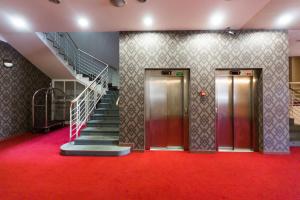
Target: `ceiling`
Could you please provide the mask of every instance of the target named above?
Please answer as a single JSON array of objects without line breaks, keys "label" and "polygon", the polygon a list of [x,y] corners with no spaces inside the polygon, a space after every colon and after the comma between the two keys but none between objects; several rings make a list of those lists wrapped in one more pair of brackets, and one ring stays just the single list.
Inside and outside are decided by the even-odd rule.
[{"label": "ceiling", "polygon": [[[55,4],[51,3],[47,0],[0,0],[0,32],[14,32],[19,31],[12,26],[9,19],[12,16],[21,16],[27,21],[29,28],[25,31],[64,31],[68,32],[77,31],[101,32],[112,31],[158,30],[201,30],[224,29],[228,27],[235,29],[286,29],[291,30],[290,34],[290,40],[295,47],[299,45],[295,41],[300,39],[300,4],[300,0],[149,0],[145,3],[141,3],[136,0],[127,0],[127,4],[123,8],[118,8],[111,5],[109,0],[62,0],[61,4]],[[77,19],[83,16],[90,20],[90,25],[86,30],[78,26]],[[279,18],[287,13],[293,16],[288,24],[278,25]],[[145,26],[143,20],[146,16],[150,16],[153,20],[152,26]]]}]

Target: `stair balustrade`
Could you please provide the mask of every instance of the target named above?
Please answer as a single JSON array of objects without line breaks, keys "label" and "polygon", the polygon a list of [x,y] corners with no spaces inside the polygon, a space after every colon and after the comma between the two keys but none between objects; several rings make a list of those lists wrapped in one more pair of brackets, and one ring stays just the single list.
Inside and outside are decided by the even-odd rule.
[{"label": "stair balustrade", "polygon": [[106,68],[102,70],[102,71],[86,89],[77,97],[73,100],[71,101],[70,110],[70,141],[71,141],[75,139],[79,136],[80,129],[84,126],[87,121],[89,117],[96,107],[97,103],[106,92],[108,88],[108,65]]},{"label": "stair balustrade", "polygon": [[80,130],[86,123],[89,117],[94,110],[98,102],[108,89],[109,74],[109,70],[110,66],[106,63],[79,48],[68,33],[56,32],[51,32],[47,33],[44,33],[45,38],[51,42],[53,47],[57,49],[57,53],[67,62],[70,69],[75,75],[79,75],[82,77],[87,77],[89,80],[89,85],[83,90],[81,94],[71,101],[70,108],[70,141],[78,138]]},{"label": "stair balustrade", "polygon": [[46,32],[44,34],[47,40],[51,41],[53,45],[52,46],[57,49],[58,54],[60,54],[63,59],[68,62],[70,70],[85,77],[89,77],[90,81],[94,80],[98,75],[100,73],[108,66],[108,64],[93,56],[78,47],[69,34],[70,33],[60,32]]}]

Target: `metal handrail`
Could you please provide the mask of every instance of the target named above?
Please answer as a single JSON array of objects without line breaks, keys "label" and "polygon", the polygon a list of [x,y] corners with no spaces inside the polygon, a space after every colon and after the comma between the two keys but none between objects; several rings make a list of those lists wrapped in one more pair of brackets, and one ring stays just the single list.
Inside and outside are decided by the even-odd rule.
[{"label": "metal handrail", "polygon": [[70,108],[70,141],[75,138],[79,137],[79,132],[82,126],[84,125],[100,99],[106,92],[108,88],[108,72],[109,65],[103,61],[80,49],[78,47],[72,38],[68,33],[53,32],[51,33],[44,33],[46,38],[54,43],[53,45],[63,57],[67,61],[69,65],[76,74],[81,74],[89,77],[91,82],[75,99],[71,101]]},{"label": "metal handrail", "polygon": [[88,53],[81,49],[78,49],[79,51],[83,53],[96,60],[106,65],[108,65],[108,64],[101,60]]},{"label": "metal handrail", "polygon": [[81,93],[80,95],[79,93],[79,97],[78,95],[73,101],[72,99],[71,104],[77,101],[78,101],[78,98],[79,100],[86,91],[87,90],[98,80],[96,79],[99,79],[103,73],[107,71],[108,67],[108,66],[103,70],[99,73],[99,75],[93,80],[95,81],[93,81],[89,84],[90,85],[86,87]]},{"label": "metal handrail", "polygon": [[119,104],[119,101],[120,97],[119,96],[116,102],[116,106],[120,105]]},{"label": "metal handrail", "polygon": [[71,101],[70,110],[70,141],[77,138],[82,127],[87,121],[91,113],[92,113],[101,97],[105,94],[108,89],[108,65],[103,71],[99,73],[99,74],[91,84],[87,87],[85,89],[80,95],[73,100]]},{"label": "metal handrail", "polygon": [[70,35],[70,34],[66,32],[65,34],[67,35],[73,44],[77,49],[79,49],[77,45]]},{"label": "metal handrail", "polygon": [[100,72],[104,70],[105,67],[109,66],[108,64],[101,60],[95,57],[83,50],[79,48],[78,47],[72,38],[69,33],[55,32],[48,32],[50,33],[45,32],[44,34],[47,39],[53,42],[53,46],[58,49],[58,53],[61,54],[68,63],[71,68],[72,71],[75,71],[76,74],[83,74],[93,80],[97,77]]}]

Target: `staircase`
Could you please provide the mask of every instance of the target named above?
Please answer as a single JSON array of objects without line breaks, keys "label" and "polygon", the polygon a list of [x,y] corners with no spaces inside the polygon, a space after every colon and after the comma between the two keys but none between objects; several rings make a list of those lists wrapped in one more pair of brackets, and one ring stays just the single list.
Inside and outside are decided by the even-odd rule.
[{"label": "staircase", "polygon": [[126,155],[130,153],[131,148],[118,146],[119,142],[119,109],[117,103],[119,93],[117,88],[108,83],[109,79],[110,66],[106,63],[78,48],[68,33],[61,33],[54,32],[50,33],[38,33],[39,37],[44,43],[69,70],[77,81],[86,86],[83,92],[73,100],[71,101],[70,110],[70,141],[61,146],[61,155],[96,156],[117,156]]},{"label": "staircase", "polygon": [[61,146],[61,155],[73,155],[82,156],[86,155],[99,156],[117,156],[126,155],[130,153],[130,147],[122,147],[118,146],[119,142],[119,110],[116,104],[118,97],[119,92],[111,86],[110,88],[97,104],[96,108],[89,118],[91,119],[87,121],[87,127],[81,129],[80,136],[73,141],[68,143]]},{"label": "staircase", "polygon": [[109,65],[79,48],[68,33],[56,32],[46,32],[44,33],[36,33],[41,40],[52,52],[57,58],[73,75],[73,76],[77,81],[86,86],[89,86],[99,73]]}]

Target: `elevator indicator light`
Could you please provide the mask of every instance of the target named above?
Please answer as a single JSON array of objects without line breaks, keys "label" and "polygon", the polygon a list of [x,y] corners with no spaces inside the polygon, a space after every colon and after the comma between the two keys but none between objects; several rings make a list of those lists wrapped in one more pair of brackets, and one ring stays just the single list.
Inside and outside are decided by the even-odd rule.
[{"label": "elevator indicator light", "polygon": [[165,75],[172,75],[172,71],[168,70],[164,70],[160,72],[162,73],[160,74]]},{"label": "elevator indicator light", "polygon": [[176,76],[180,77],[184,76],[183,72],[176,72]]}]

